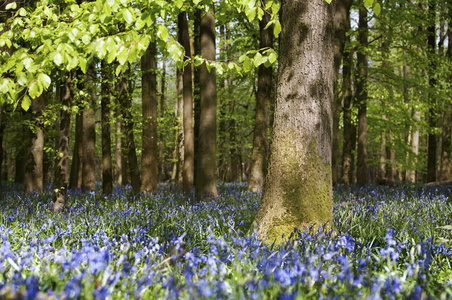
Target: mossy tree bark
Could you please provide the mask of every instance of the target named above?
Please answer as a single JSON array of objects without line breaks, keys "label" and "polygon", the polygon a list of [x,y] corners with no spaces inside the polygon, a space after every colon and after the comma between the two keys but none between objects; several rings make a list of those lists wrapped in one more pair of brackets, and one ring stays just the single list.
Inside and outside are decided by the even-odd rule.
[{"label": "mossy tree bark", "polygon": [[[216,72],[214,67],[208,70],[205,61],[200,67],[200,104],[199,139],[198,155],[197,170],[195,180],[197,197],[201,200],[218,197],[216,186],[216,122],[217,104],[216,81]],[[215,61],[216,52],[215,45],[215,28],[214,9],[212,8],[201,18],[200,31],[201,52],[202,58],[208,61]]]},{"label": "mossy tree bark", "polygon": [[112,69],[108,67],[107,63],[103,60],[101,63],[101,74],[102,78],[101,89],[101,120],[102,142],[102,191],[103,195],[110,195],[113,191],[112,159],[111,150],[111,128],[110,123],[111,109],[112,79]]},{"label": "mossy tree bark", "polygon": [[153,192],[157,191],[158,179],[158,153],[157,142],[158,138],[157,129],[157,85],[156,70],[157,66],[156,61],[156,44],[151,42],[146,51],[145,55],[141,58],[142,80],[142,102],[143,124],[142,138],[143,144],[142,167],[142,191]]},{"label": "mossy tree bark", "polygon": [[[248,186],[248,190],[257,193],[262,191],[267,169],[267,146],[269,119],[269,114],[272,91],[272,78],[273,68],[260,65],[258,71],[258,87],[256,99],[255,124],[254,128],[253,147],[251,159],[250,176]],[[265,14],[259,22],[260,38],[260,48],[273,48],[273,27],[265,28],[270,19],[270,12]],[[262,3],[264,7],[267,4],[268,0],[264,0]]]},{"label": "mossy tree bark", "polygon": [[[193,114],[192,76],[192,65],[188,64],[183,71],[183,134],[184,144],[183,148],[184,161],[182,174],[183,180],[183,189],[185,193],[193,193],[192,189],[194,185],[194,164],[195,148],[194,139]],[[190,40],[186,12],[181,12],[178,17],[179,35],[181,45],[185,48],[185,59],[191,58]]]},{"label": "mossy tree bark", "polygon": [[54,178],[55,182],[54,199],[53,207],[55,211],[59,211],[63,210],[66,201],[69,172],[69,143],[70,129],[71,109],[73,94],[73,88],[72,73],[68,71],[64,83],[63,92],[60,99],[58,99],[64,109],[60,111],[59,135],[58,148],[58,153],[56,156],[55,173]]},{"label": "mossy tree bark", "polygon": [[358,75],[356,90],[358,110],[358,138],[357,167],[357,176],[358,184],[363,185],[368,182],[367,169],[367,104],[368,92],[367,88],[368,66],[368,57],[363,48],[367,47],[368,37],[367,10],[364,6],[363,0],[359,0],[360,9],[359,10],[359,19],[358,26],[359,42],[362,49],[357,53]]},{"label": "mossy tree bark", "polygon": [[35,121],[36,128],[31,129],[30,144],[28,151],[27,162],[25,170],[25,176],[24,180],[25,186],[25,193],[37,192],[37,193],[41,194],[43,187],[44,175],[43,171],[44,143],[44,136],[42,112],[45,108],[46,102],[46,94],[44,91],[40,96],[32,100],[31,107],[31,112]]},{"label": "mossy tree bark", "polygon": [[280,241],[283,234],[290,234],[296,227],[303,231],[313,224],[321,225],[332,220],[332,188],[331,165],[332,135],[332,117],[334,70],[333,36],[334,32],[333,20],[334,2],[328,4],[323,0],[304,1],[300,0],[282,2],[281,12],[282,28],[280,44],[280,69],[273,133],[267,179],[265,183],[262,202],[254,224],[259,237],[270,242],[275,240]]}]

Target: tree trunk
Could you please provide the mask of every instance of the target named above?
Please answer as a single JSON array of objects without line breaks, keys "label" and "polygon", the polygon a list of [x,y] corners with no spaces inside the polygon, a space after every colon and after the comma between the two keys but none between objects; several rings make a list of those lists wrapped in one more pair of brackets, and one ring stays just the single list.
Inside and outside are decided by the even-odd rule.
[{"label": "tree trunk", "polygon": [[135,143],[133,130],[134,122],[131,110],[132,101],[129,92],[128,73],[129,75],[130,70],[128,70],[122,74],[119,80],[119,93],[118,97],[121,104],[122,114],[124,124],[125,134],[125,147],[127,155],[127,168],[134,195],[139,195],[141,187],[140,179],[140,175],[138,167]]},{"label": "tree trunk", "polygon": [[27,160],[28,148],[29,147],[28,134],[24,126],[20,126],[22,131],[19,134],[22,140],[16,147],[15,166],[15,182],[23,184],[24,183],[25,175],[25,169]]},{"label": "tree trunk", "polygon": [[83,154],[83,150],[82,146],[83,140],[82,136],[83,132],[83,111],[79,111],[76,115],[75,120],[75,138],[73,150],[72,160],[70,172],[69,188],[74,188],[82,186],[82,176]]},{"label": "tree trunk", "polygon": [[[451,155],[452,115],[452,105],[447,101],[446,106],[444,113],[442,136],[440,175],[439,179],[440,181],[451,180]],[[448,33],[448,43],[447,58],[451,64],[452,62],[452,17],[449,18]],[[449,70],[448,79],[450,85],[452,82],[452,71]],[[452,7],[450,7],[448,12],[452,13]]]},{"label": "tree trunk", "polygon": [[[269,114],[272,90],[272,75],[273,71],[272,67],[265,67],[264,65],[260,65],[258,71],[258,86],[256,100],[256,106],[254,132],[250,176],[248,186],[248,190],[259,194],[262,190],[266,174],[267,166],[267,146],[269,119]],[[273,48],[273,27],[265,28],[271,17],[266,13],[259,22],[260,38],[260,43],[259,48]],[[264,0],[262,4],[264,7],[269,0]]]},{"label": "tree trunk", "polygon": [[436,65],[435,61],[436,45],[436,20],[435,16],[436,12],[436,8],[435,1],[430,0],[428,6],[428,12],[431,18],[430,23],[427,29],[428,35],[428,45],[429,67],[428,72],[430,89],[428,99],[429,103],[428,122],[429,127],[428,140],[427,174],[427,182],[431,182],[436,181],[437,155],[437,137],[435,130],[437,126],[436,107],[437,103],[436,102],[435,90],[436,86]]},{"label": "tree trunk", "polygon": [[175,115],[176,119],[175,126],[175,130],[173,158],[173,168],[172,173],[171,180],[176,182],[181,185],[183,184],[183,178],[182,173],[184,161],[184,145],[183,122],[183,70],[178,68],[176,72],[176,80],[177,100],[175,106]]},{"label": "tree trunk", "polygon": [[[344,141],[343,145],[342,162],[342,170],[341,183],[347,185],[351,183],[350,171],[352,166],[351,167],[352,149],[352,106],[353,98],[352,93],[351,78],[353,62],[353,58],[349,50],[343,51],[343,75],[342,90],[344,102],[343,105],[343,122],[344,126],[343,133]],[[348,31],[350,28],[350,18],[348,14],[347,21],[345,31]],[[346,38],[346,43],[350,43],[350,38],[348,35]]]},{"label": "tree trunk", "polygon": [[332,134],[332,114],[334,75],[333,31],[331,27],[334,8],[334,4],[328,4],[323,0],[304,1],[300,0],[282,2],[281,12],[282,28],[280,44],[278,91],[268,173],[264,188],[262,201],[255,221],[258,237],[271,242],[275,240],[280,241],[283,234],[287,236],[296,228],[306,232],[313,223],[321,226],[326,222],[332,222],[332,183],[331,168]]},{"label": "tree trunk", "polygon": [[[368,66],[368,57],[363,51],[359,51],[357,55],[357,59],[359,76],[356,89],[358,109],[358,151],[357,155],[358,157],[357,176],[358,184],[364,185],[368,182],[367,169],[367,101],[368,93],[367,88]],[[358,29],[359,33],[359,42],[362,48],[367,47],[368,32],[367,17],[367,10],[363,4],[363,0],[360,0],[359,19]]]},{"label": "tree trunk", "polygon": [[111,104],[112,84],[111,86],[112,77],[111,75],[112,69],[108,67],[106,62],[102,60],[101,65],[101,74],[102,78],[101,91],[101,120],[102,142],[102,191],[103,195],[110,195],[113,191],[112,159],[111,150],[111,128],[110,124],[111,110]]},{"label": "tree trunk", "polygon": [[146,54],[141,58],[142,80],[142,102],[143,124],[142,139],[143,143],[142,166],[142,191],[151,192],[157,191],[158,179],[158,154],[157,141],[158,137],[157,128],[157,96],[156,61],[156,44],[151,42],[146,51]]},{"label": "tree trunk", "polygon": [[82,165],[82,188],[87,191],[94,191],[95,189],[96,156],[95,140],[96,136],[95,127],[95,116],[96,94],[96,90],[95,79],[96,75],[95,70],[95,64],[92,64],[86,75],[88,81],[87,86],[87,93],[86,102],[87,104],[84,108],[82,116],[83,116],[83,123],[82,144],[81,146],[83,155],[82,158],[83,162]]},{"label": "tree trunk", "polygon": [[[200,112],[199,135],[198,162],[196,176],[196,192],[198,199],[203,200],[207,199],[211,197],[216,198],[218,197],[216,186],[216,115],[217,111],[216,78],[216,73],[215,68],[211,68],[209,72],[205,61],[200,67]],[[200,32],[201,52],[202,58],[208,61],[215,61],[216,52],[215,45],[215,26],[214,11],[212,7],[202,18]]]},{"label": "tree trunk", "polygon": [[[226,109],[228,100],[227,95],[225,88],[225,81],[223,77],[220,77],[219,86],[221,96],[219,100],[218,111],[219,116],[218,125],[218,145],[217,150],[219,155],[218,170],[218,176],[219,180],[224,181],[227,172],[228,166],[228,159],[227,155],[228,149],[228,144],[230,145],[227,140],[228,136],[226,128],[227,122]],[[220,59],[224,59],[227,46],[225,40],[225,26],[221,24],[220,29]]]},{"label": "tree trunk", "polygon": [[45,108],[46,103],[46,92],[44,91],[40,96],[32,100],[31,107],[31,113],[33,113],[33,117],[36,128],[32,128],[30,139],[30,146],[28,150],[27,162],[26,164],[24,181],[25,187],[25,193],[28,194],[32,192],[42,193],[44,180],[43,165],[44,134],[43,125],[42,112]]},{"label": "tree trunk", "polygon": [[71,109],[73,93],[72,88],[73,83],[72,80],[72,72],[67,72],[63,92],[59,101],[65,109],[61,110],[60,119],[59,131],[58,154],[56,157],[55,172],[54,179],[55,177],[54,205],[53,203],[54,211],[59,211],[63,210],[66,201],[69,170],[69,142]]},{"label": "tree trunk", "polygon": [[[123,159],[122,146],[122,132],[121,127],[122,129],[121,121],[117,119],[116,124],[116,129],[115,150],[115,159],[116,167],[115,165],[116,183],[118,185],[122,185],[124,184],[123,177],[123,164],[122,157]],[[117,117],[119,116],[119,112],[117,112]]]},{"label": "tree trunk", "polygon": [[339,143],[340,137],[339,125],[341,108],[341,103],[342,97],[339,96],[338,81],[338,76],[340,68],[346,40],[346,34],[349,29],[348,21],[352,2],[351,0],[340,0],[336,2],[334,14],[334,69],[335,67],[334,90],[333,115],[333,126],[332,149],[332,176],[333,184],[339,180],[338,161],[340,154],[340,147]]},{"label": "tree trunk", "polygon": [[[191,194],[193,191],[194,181],[195,135],[193,125],[193,107],[192,84],[192,65],[188,64],[184,69],[183,74],[183,123],[184,145],[184,154],[183,177],[183,189],[185,193]],[[187,58],[191,57],[190,41],[186,13],[183,12],[178,15],[178,23],[180,35],[180,41],[185,50],[185,57]]]},{"label": "tree trunk", "polygon": [[[159,156],[160,170],[160,180],[165,181],[167,178],[167,174],[165,168],[165,149],[163,140],[164,138],[164,131],[166,130],[162,130],[158,136],[159,149],[159,153],[158,158]],[[161,89],[160,102],[160,118],[164,119],[165,113],[165,91],[166,69],[166,60],[165,53],[163,53],[162,58],[163,62],[162,63]]]},{"label": "tree trunk", "polygon": [[[200,66],[194,67],[193,76],[193,88],[194,86],[193,95],[193,99],[194,121],[193,125],[194,137],[194,157],[193,178],[193,182],[195,185],[195,178],[197,178],[197,167],[199,164],[199,144],[200,116],[200,109],[201,105],[200,100]],[[196,8],[194,15],[194,37],[193,42],[194,56],[201,55],[201,18],[202,10]],[[184,107],[184,114],[185,112],[185,105]]]}]

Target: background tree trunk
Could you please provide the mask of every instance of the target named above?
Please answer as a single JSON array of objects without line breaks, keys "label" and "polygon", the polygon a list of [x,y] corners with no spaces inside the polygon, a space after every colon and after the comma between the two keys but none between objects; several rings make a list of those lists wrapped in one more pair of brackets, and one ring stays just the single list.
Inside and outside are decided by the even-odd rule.
[{"label": "background tree trunk", "polygon": [[[254,128],[253,147],[251,159],[251,163],[250,176],[248,186],[248,190],[259,194],[262,190],[266,174],[267,164],[267,145],[270,107],[272,91],[272,75],[273,71],[272,67],[265,67],[264,65],[260,65],[258,71],[258,87],[256,100],[255,124]],[[273,48],[273,27],[271,26],[265,30],[265,27],[270,20],[270,12],[265,14],[259,22],[260,38],[260,43],[259,48]],[[265,0],[262,3],[264,7],[269,1]]]},{"label": "background tree trunk", "polygon": [[368,57],[364,52],[365,47],[367,47],[368,32],[367,17],[367,9],[364,7],[363,0],[360,0],[358,32],[359,30],[359,42],[362,49],[357,53],[358,73],[359,77],[357,80],[356,94],[358,107],[358,151],[357,155],[358,157],[357,176],[358,184],[362,185],[366,184],[368,180],[367,171],[367,102],[368,92],[367,88],[368,66]]},{"label": "background tree trunk", "polygon": [[[203,200],[211,197],[216,198],[218,197],[216,186],[216,120],[217,106],[216,83],[216,75],[215,68],[211,68],[209,73],[205,61],[200,67],[200,114],[199,135],[198,162],[196,176],[196,193],[199,199]],[[201,19],[200,37],[202,58],[208,61],[215,61],[216,52],[215,45],[215,27],[214,10],[212,7]]]},{"label": "background tree trunk", "polygon": [[95,191],[96,155],[96,149],[95,114],[95,109],[97,97],[96,92],[95,77],[96,79],[95,67],[94,63],[90,66],[90,70],[85,74],[88,81],[87,86],[87,93],[86,102],[87,104],[84,108],[82,116],[83,116],[83,123],[82,144],[81,146],[83,155],[81,161],[83,161],[82,166],[82,188],[87,191]]},{"label": "background tree trunk", "polygon": [[265,183],[262,201],[255,221],[258,237],[270,241],[280,241],[283,234],[289,235],[295,227],[306,231],[314,223],[320,226],[326,222],[332,222],[332,184],[331,169],[333,89],[334,81],[333,31],[331,27],[335,2],[328,4],[323,0],[304,1],[300,0],[282,2],[281,12],[282,28],[280,44],[278,90],[268,175]]},{"label": "background tree trunk", "polygon": [[[192,84],[192,65],[188,64],[184,69],[183,74],[183,123],[184,145],[184,154],[183,177],[183,188],[184,192],[189,194],[193,192],[194,181],[195,135],[193,125],[193,107]],[[182,12],[178,16],[179,35],[181,43],[185,50],[185,55],[186,59],[191,57],[190,41],[186,13]]]},{"label": "background tree trunk", "polygon": [[25,185],[25,193],[38,192],[36,193],[42,194],[44,178],[43,167],[44,132],[43,127],[42,111],[45,109],[46,101],[46,92],[44,91],[40,96],[32,100],[31,107],[31,112],[35,121],[36,126],[33,130],[30,137],[30,146],[28,152],[26,169],[24,181]]},{"label": "background tree trunk", "polygon": [[[156,44],[151,42],[146,51],[146,54],[141,58],[142,80],[142,100],[143,128],[142,137],[143,143],[142,166],[142,191],[154,192],[157,191],[158,179],[158,154],[157,141],[158,137],[157,128],[157,95],[156,60]],[[160,155],[164,155],[162,151]],[[164,172],[163,168],[160,172]]]},{"label": "background tree trunk", "polygon": [[65,109],[61,111],[60,118],[59,131],[58,154],[56,156],[55,173],[54,177],[55,181],[54,202],[53,206],[55,211],[61,211],[64,207],[67,195],[69,168],[69,142],[71,109],[73,93],[72,88],[73,84],[72,79],[72,72],[67,72],[64,84],[64,88],[60,102]]},{"label": "background tree trunk", "polygon": [[428,99],[429,103],[428,122],[429,127],[428,140],[427,174],[427,182],[432,182],[436,181],[437,157],[437,136],[435,130],[437,126],[436,107],[436,98],[434,90],[437,84],[435,76],[436,76],[436,64],[435,60],[436,48],[436,3],[435,5],[436,0],[428,0],[428,12],[430,16],[429,25],[427,29],[428,35],[428,49],[429,67],[428,72],[430,89]]},{"label": "background tree trunk", "polygon": [[110,195],[113,191],[112,159],[111,150],[111,128],[110,124],[111,110],[111,100],[112,86],[111,84],[112,78],[111,74],[112,70],[110,69],[105,61],[101,61],[101,74],[102,78],[101,91],[101,116],[102,138],[102,191],[103,195]]}]

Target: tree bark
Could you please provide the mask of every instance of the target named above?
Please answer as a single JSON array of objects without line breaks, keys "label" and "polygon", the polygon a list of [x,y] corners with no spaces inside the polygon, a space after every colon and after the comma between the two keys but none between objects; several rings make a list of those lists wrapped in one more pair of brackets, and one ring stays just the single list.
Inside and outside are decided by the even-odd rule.
[{"label": "tree bark", "polygon": [[[267,169],[267,145],[269,121],[269,115],[272,91],[272,78],[273,68],[260,65],[258,71],[258,86],[256,100],[255,123],[254,128],[253,147],[251,161],[250,176],[248,186],[248,190],[257,193],[263,192],[262,191]],[[260,43],[259,48],[273,48],[273,27],[265,28],[270,19],[270,12],[265,14],[259,22],[260,38]],[[264,7],[268,2],[268,0],[264,0],[262,3]]]},{"label": "tree bark", "polygon": [[[201,200],[205,200],[218,197],[216,186],[216,116],[217,110],[216,79],[215,67],[208,70],[205,61],[200,67],[200,112],[199,135],[198,162],[196,176],[196,190],[197,198]],[[215,45],[215,26],[214,11],[212,7],[201,19],[200,37],[202,58],[208,61],[215,61],[216,52]]]},{"label": "tree bark", "polygon": [[55,172],[54,179],[55,177],[55,186],[53,207],[55,211],[59,211],[63,210],[66,201],[69,170],[69,145],[71,110],[73,91],[72,72],[67,72],[63,91],[60,102],[65,109],[61,110],[60,118],[59,131],[58,154],[56,157]]},{"label": "tree bark", "polygon": [[[342,170],[341,183],[347,185],[351,183],[351,178],[350,174],[352,158],[352,112],[353,98],[352,91],[351,78],[353,62],[353,57],[348,49],[343,52],[343,73],[342,90],[344,102],[343,105],[343,122],[344,126],[343,131],[344,143],[343,141],[342,166]],[[348,14],[347,18],[347,22],[345,30],[347,32],[350,28],[350,18]],[[348,35],[346,38],[346,43],[350,43],[350,38]]]},{"label": "tree bark", "polygon": [[[184,145],[183,122],[183,70],[178,68],[176,72],[176,82],[177,98],[175,106],[175,119],[176,117],[175,126],[175,130],[173,158],[173,168],[171,178],[172,181],[175,181],[182,186],[183,184],[183,177],[184,151]],[[179,37],[179,42],[181,43]]]},{"label": "tree bark", "polygon": [[78,187],[80,188],[82,184],[82,174],[83,154],[82,143],[83,143],[82,139],[83,129],[83,111],[79,111],[75,117],[75,138],[73,150],[72,160],[70,174],[69,184],[69,188],[74,188]]},{"label": "tree bark", "polygon": [[[368,57],[363,48],[363,51],[359,51],[357,55],[358,71],[359,77],[357,81],[356,94],[357,92],[358,116],[358,151],[357,155],[358,157],[357,176],[358,184],[364,185],[368,182],[367,169],[367,102],[368,92],[367,88],[368,66]],[[367,15],[367,9],[364,7],[363,0],[360,0],[358,32],[359,30],[359,42],[362,48],[367,47],[368,32]]]},{"label": "tree bark", "polygon": [[311,225],[315,224],[319,226],[332,221],[332,183],[331,168],[332,134],[332,116],[334,72],[333,34],[332,21],[335,3],[328,4],[323,0],[304,1],[300,0],[282,1],[281,12],[282,29],[280,45],[278,89],[268,174],[264,189],[262,201],[254,224],[259,238],[269,241],[281,241],[283,234],[288,235],[296,228],[307,231]]},{"label": "tree bark", "polygon": [[84,108],[82,116],[83,116],[83,123],[82,144],[81,146],[83,155],[82,158],[82,181],[81,188],[87,191],[94,191],[95,189],[96,156],[95,140],[96,136],[95,127],[95,108],[97,97],[96,98],[95,71],[95,64],[92,64],[89,71],[86,72],[87,84],[87,91],[86,102],[87,104]]},{"label": "tree bark", "polygon": [[336,2],[334,14],[334,69],[335,67],[334,90],[333,115],[333,127],[332,150],[332,176],[333,184],[337,182],[339,178],[338,163],[338,159],[340,155],[340,147],[339,143],[340,137],[339,125],[341,108],[341,103],[342,97],[339,96],[338,81],[338,76],[340,68],[346,40],[346,34],[349,29],[348,21],[352,2],[351,0],[340,0]]},{"label": "tree bark", "polygon": [[142,102],[143,124],[142,138],[143,142],[142,167],[142,191],[151,192],[157,191],[158,179],[158,154],[157,141],[158,137],[157,128],[157,80],[155,71],[157,67],[156,62],[156,44],[151,42],[146,51],[146,54],[141,58],[142,80]]},{"label": "tree bark", "polygon": [[28,150],[27,162],[25,170],[24,185],[25,183],[25,193],[28,194],[32,192],[42,193],[44,178],[43,168],[44,146],[44,132],[43,127],[42,112],[45,108],[46,96],[45,90],[40,96],[32,100],[31,107],[31,111],[35,120],[36,128],[32,128],[30,139],[30,146]]},{"label": "tree bark", "polygon": [[[188,64],[183,71],[183,123],[184,145],[184,151],[183,180],[183,188],[184,192],[190,194],[193,192],[194,180],[195,136],[193,124],[193,111],[192,76],[192,65]],[[191,58],[190,40],[186,13],[183,12],[178,15],[178,23],[180,35],[180,41],[185,50],[185,59]]]},{"label": "tree bark", "polygon": [[[164,136],[164,131],[162,130],[158,136],[159,152],[158,159],[159,157],[160,169],[159,176],[161,181],[165,181],[167,178],[167,174],[165,168],[165,148],[163,140]],[[166,57],[165,53],[163,53],[162,58],[162,68],[161,85],[160,104],[159,102],[160,110],[160,118],[164,119],[165,113],[165,92],[166,70]]]},{"label": "tree bark", "polygon": [[128,80],[128,74],[131,70],[127,70],[124,74],[122,74],[119,80],[119,95],[118,95],[121,106],[125,132],[125,147],[127,155],[127,168],[134,195],[138,195],[141,189],[140,176],[137,160],[136,150],[133,131],[134,123],[131,110],[131,96],[128,90],[129,85]]},{"label": "tree bark", "polygon": [[435,130],[437,126],[436,107],[436,98],[434,90],[436,86],[436,65],[435,61],[436,47],[436,20],[435,16],[436,12],[435,0],[428,0],[428,13],[431,19],[427,29],[428,35],[428,49],[429,67],[428,72],[430,89],[428,99],[429,103],[428,122],[429,127],[428,140],[427,174],[427,182],[431,182],[436,181],[437,157],[437,137]]},{"label": "tree bark", "polygon": [[101,91],[101,120],[102,142],[102,191],[103,195],[110,195],[113,191],[112,157],[111,152],[111,131],[110,120],[111,114],[112,74],[112,69],[108,67],[106,62],[102,60],[101,65],[101,74],[102,78]]},{"label": "tree bark", "polygon": [[[194,121],[193,125],[194,143],[194,155],[193,182],[195,185],[195,179],[197,176],[197,167],[199,163],[199,141],[200,119],[200,106],[201,108],[200,99],[200,66],[196,67],[195,65],[193,72],[193,99]],[[194,32],[193,45],[194,55],[201,55],[201,16],[202,12],[200,9],[196,9],[194,15]]]}]

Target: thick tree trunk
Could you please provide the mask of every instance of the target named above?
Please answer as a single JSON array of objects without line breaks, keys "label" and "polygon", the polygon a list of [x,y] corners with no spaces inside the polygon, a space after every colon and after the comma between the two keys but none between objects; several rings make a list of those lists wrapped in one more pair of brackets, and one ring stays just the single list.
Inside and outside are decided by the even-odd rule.
[{"label": "thick tree trunk", "polygon": [[[349,50],[345,50],[343,54],[343,79],[342,84],[343,102],[343,122],[344,126],[343,130],[344,144],[343,142],[342,164],[342,168],[341,183],[347,185],[351,183],[351,179],[350,174],[352,159],[352,105],[353,99],[351,81],[352,68],[353,64],[353,58]],[[347,17],[346,31],[348,31],[350,27],[350,19],[348,15]],[[345,42],[350,43],[350,38],[348,35]]]},{"label": "thick tree trunk", "polygon": [[32,100],[31,107],[31,111],[33,114],[34,121],[36,128],[32,129],[30,140],[30,146],[28,150],[27,162],[25,170],[25,176],[24,180],[25,188],[25,193],[38,192],[36,193],[42,194],[44,178],[43,167],[44,132],[43,127],[42,112],[45,108],[46,102],[46,94],[44,91],[40,96]]},{"label": "thick tree trunk", "polygon": [[[258,71],[258,87],[256,99],[256,106],[254,132],[250,174],[248,186],[248,190],[259,194],[262,190],[266,174],[267,166],[267,145],[270,107],[272,91],[272,75],[273,71],[272,67],[265,67],[264,65],[260,65]],[[270,14],[265,14],[259,22],[260,38],[260,43],[259,48],[273,48],[273,27],[265,28],[270,19]],[[264,7],[269,0],[264,0],[262,4]]]},{"label": "thick tree trunk", "polygon": [[[121,104],[122,115],[124,124],[125,143],[125,147],[127,155],[127,172],[130,177],[130,182],[132,186],[133,192],[137,196],[140,192],[141,187],[140,178],[140,174],[138,166],[135,143],[133,129],[134,125],[134,121],[132,116],[131,107],[132,101],[129,92],[128,73],[131,70],[128,70],[120,77],[119,82],[119,93],[118,97]],[[124,174],[123,175],[123,179],[125,179]],[[124,163],[124,157],[123,160]]]},{"label": "thick tree trunk", "polygon": [[268,173],[261,204],[255,221],[258,237],[271,242],[275,240],[280,241],[283,234],[287,236],[296,228],[306,231],[313,224],[321,226],[326,222],[332,222],[332,181],[331,168],[332,134],[332,114],[334,75],[333,31],[331,27],[335,2],[328,4],[323,0],[304,1],[300,0],[282,2],[281,12],[282,28],[280,44],[278,91]]},{"label": "thick tree trunk", "polygon": [[[358,184],[363,185],[368,182],[367,169],[367,101],[368,93],[367,89],[368,65],[368,57],[363,51],[359,51],[357,55],[358,71],[359,77],[357,80],[357,85],[356,89],[358,109],[358,151],[357,155],[358,157],[357,176]],[[363,0],[360,0],[359,19],[358,29],[359,33],[359,42],[362,48],[367,47],[368,32],[367,17],[367,10],[363,4]]]},{"label": "thick tree trunk", "polygon": [[82,144],[81,146],[83,155],[82,158],[82,188],[87,191],[94,191],[95,189],[96,157],[95,138],[96,138],[95,125],[95,107],[97,98],[96,95],[96,90],[95,79],[96,75],[94,70],[95,66],[93,63],[86,75],[88,80],[87,89],[86,105],[83,112],[83,123]]},{"label": "thick tree trunk", "polygon": [[436,98],[434,89],[436,88],[436,65],[435,61],[436,45],[436,18],[434,17],[436,13],[436,8],[435,1],[430,0],[428,6],[428,12],[431,17],[430,24],[427,29],[428,35],[428,45],[429,67],[428,71],[430,91],[429,90],[428,105],[429,106],[428,119],[429,130],[428,137],[428,146],[427,169],[427,181],[430,182],[436,181],[437,157],[437,137],[435,130],[437,126],[436,107]]},{"label": "thick tree trunk", "polygon": [[173,164],[171,180],[174,181],[181,185],[183,184],[183,177],[182,173],[184,161],[184,145],[183,122],[183,70],[178,68],[176,72],[176,80],[177,100],[175,106],[175,115],[176,119],[175,126],[176,127],[174,141],[175,141],[173,155]]},{"label": "thick tree trunk", "polygon": [[17,145],[16,149],[15,164],[15,182],[23,184],[24,183],[25,175],[25,169],[27,160],[28,148],[29,147],[28,140],[28,132],[24,130],[24,128],[20,128],[24,131],[19,134],[23,137],[23,141]]},{"label": "thick tree trunk", "polygon": [[[219,98],[218,111],[219,116],[218,125],[218,142],[217,151],[219,155],[218,168],[218,176],[219,180],[224,181],[227,173],[228,165],[228,158],[227,154],[230,143],[227,142],[228,137],[226,124],[227,124],[226,108],[228,100],[227,99],[227,94],[225,88],[225,82],[224,78],[220,77],[219,84],[218,82],[221,97]],[[224,59],[226,49],[225,26],[221,24],[220,29],[220,59]]]},{"label": "thick tree trunk", "polygon": [[[184,192],[189,194],[193,192],[194,181],[195,151],[195,136],[193,124],[193,107],[192,84],[192,65],[188,64],[184,69],[183,74],[183,123],[184,147],[183,184],[183,188]],[[178,23],[180,35],[180,41],[185,50],[185,57],[187,58],[191,57],[190,41],[187,18],[185,13],[180,13],[178,17]]]},{"label": "thick tree trunk", "polygon": [[112,69],[108,67],[106,62],[102,60],[101,65],[101,74],[102,78],[101,91],[101,120],[102,142],[102,191],[103,195],[110,195],[113,191],[113,181],[112,166],[111,143],[111,128],[110,123],[111,111],[112,77],[111,75]]},{"label": "thick tree trunk", "polygon": [[69,143],[71,111],[72,99],[73,95],[72,90],[72,72],[67,72],[64,87],[60,102],[65,109],[61,110],[59,130],[58,155],[56,156],[55,173],[54,177],[55,181],[54,202],[53,206],[55,211],[59,211],[63,210],[66,201],[69,170]]},{"label": "thick tree trunk", "polygon": [[146,54],[141,58],[142,80],[142,102],[143,124],[142,138],[143,142],[142,167],[142,191],[153,192],[157,191],[158,179],[158,154],[157,141],[158,137],[157,128],[157,95],[156,60],[156,44],[151,42],[146,51]]},{"label": "thick tree trunk", "polygon": [[[196,192],[198,199],[205,200],[211,197],[216,198],[218,197],[216,186],[216,116],[217,110],[216,79],[216,73],[215,68],[211,68],[209,73],[205,61],[200,67],[200,112],[199,135],[198,162],[196,176]],[[201,52],[202,58],[208,61],[215,61],[216,52],[215,45],[215,25],[214,12],[212,7],[202,18],[200,32]]]}]

